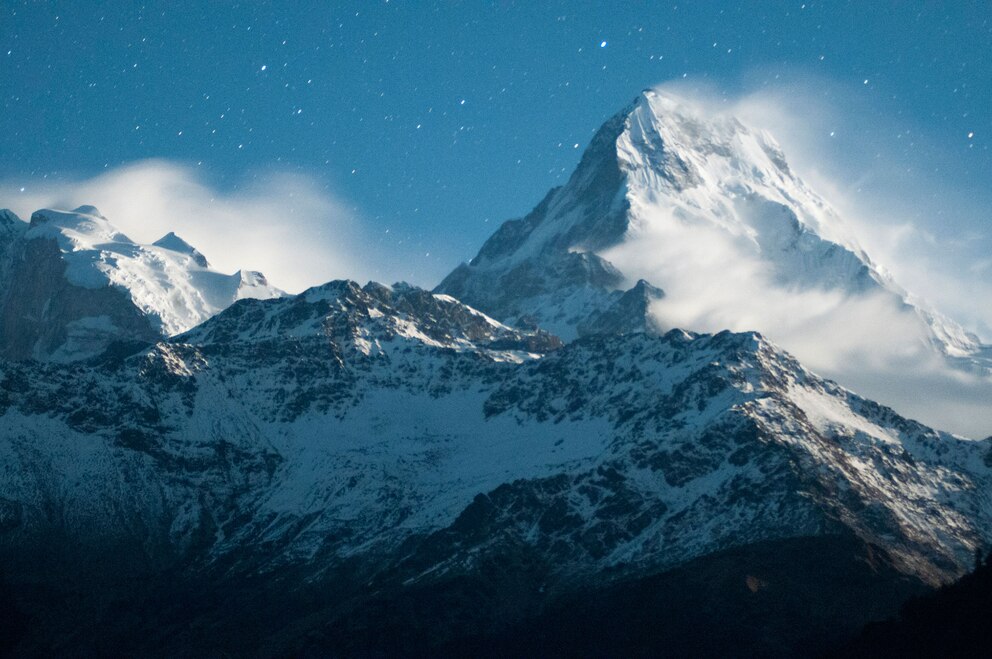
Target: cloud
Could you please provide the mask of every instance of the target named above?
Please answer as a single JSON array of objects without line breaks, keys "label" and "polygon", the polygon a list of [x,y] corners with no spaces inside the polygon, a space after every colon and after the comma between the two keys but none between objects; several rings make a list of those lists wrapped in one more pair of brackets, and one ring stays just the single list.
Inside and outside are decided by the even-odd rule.
[{"label": "cloud", "polygon": [[[954,368],[930,346],[928,328],[919,314],[905,306],[897,295],[881,291],[856,294],[785,278],[746,234],[737,237],[716,222],[694,221],[664,205],[648,201],[632,205],[638,219],[624,243],[601,253],[631,279],[644,278],[665,290],[666,296],[651,307],[662,325],[706,332],[758,330],[796,356],[804,365],[860,393],[931,425],[978,438],[992,434],[992,378]],[[823,172],[834,170],[826,161],[835,156],[828,149],[817,150],[817,140],[803,133],[822,131],[838,120],[839,111],[817,106],[795,116],[806,101],[782,101],[779,91],[751,92],[732,99],[709,89],[665,85],[666,90],[688,98],[706,114],[731,113],[776,135],[794,171],[804,178],[810,163],[820,163],[813,187],[840,210],[835,234],[855,237],[882,269],[911,291],[920,280],[929,283],[921,293],[954,316],[964,312],[963,320],[972,331],[988,330],[992,308],[974,301],[991,299],[987,253],[981,258],[969,258],[974,239],[966,226],[950,233],[948,227],[871,211],[850,190],[867,188],[866,176],[856,168],[848,168],[849,180],[836,181]],[[904,190],[884,185],[873,190],[872,208],[903,206],[885,198],[907,194]],[[738,205],[729,212],[748,213]],[[953,266],[943,261],[958,257]],[[707,213],[698,207],[692,213]]]},{"label": "cloud", "polygon": [[260,270],[275,284],[293,293],[335,278],[387,279],[398,259],[391,259],[384,246],[376,245],[374,233],[364,226],[354,211],[311,178],[295,174],[277,172],[253,178],[250,183],[233,190],[221,190],[206,183],[196,169],[170,160],[148,160],[121,167],[94,178],[40,183],[25,190],[0,182],[0,199],[25,219],[35,210],[46,207],[72,208],[85,204],[94,205],[121,230],[137,242],[150,243],[172,230],[204,253],[215,269],[228,272],[244,269]]},{"label": "cloud", "polygon": [[984,185],[979,189],[962,181],[962,145],[944,145],[927,136],[928,131],[900,117],[900,108],[893,103],[879,104],[868,99],[859,85],[843,85],[820,77],[780,76],[781,83],[746,92],[730,102],[733,112],[749,123],[769,130],[782,145],[794,169],[836,208],[868,254],[906,288],[987,341],[992,341],[992,305],[974,303],[992,298],[992,270],[982,268],[992,250],[992,197]]},{"label": "cloud", "polygon": [[880,292],[848,296],[836,290],[787,288],[778,283],[768,265],[742,247],[725,232],[705,226],[651,221],[652,229],[602,254],[632,279],[644,278],[663,287],[667,295],[653,304],[652,311],[665,328],[681,327],[703,332],[758,330],[797,357],[805,366],[865,396],[930,425],[977,438],[992,434],[992,379],[951,368],[946,361],[931,349],[920,317],[903,306],[895,296]]},{"label": "cloud", "polygon": [[[963,144],[944,144],[929,136],[931,127],[915,125],[905,117],[896,100],[882,100],[860,81],[848,85],[801,69],[753,69],[741,81],[720,85],[683,81],[666,82],[661,86],[700,105],[708,113],[726,113],[736,116],[749,125],[769,131],[782,146],[791,167],[838,211],[848,229],[874,261],[910,291],[992,343],[992,305],[974,301],[992,299],[992,270],[987,265],[992,243],[992,194],[983,181],[964,180]],[[727,88],[738,88],[737,93],[729,94]]]},{"label": "cloud", "polygon": [[717,226],[679,220],[666,207],[639,207],[642,224],[624,243],[602,254],[633,279],[642,277],[663,286],[667,294],[652,307],[664,325],[708,332],[730,329],[737,331],[758,330],[768,334],[816,369],[836,372],[857,353],[859,367],[885,368],[890,361],[926,354],[926,336],[918,316],[905,310],[895,296],[879,292],[862,295],[847,295],[842,290],[816,287],[799,288],[793,283],[783,283],[778,272],[746,238],[735,236]]}]

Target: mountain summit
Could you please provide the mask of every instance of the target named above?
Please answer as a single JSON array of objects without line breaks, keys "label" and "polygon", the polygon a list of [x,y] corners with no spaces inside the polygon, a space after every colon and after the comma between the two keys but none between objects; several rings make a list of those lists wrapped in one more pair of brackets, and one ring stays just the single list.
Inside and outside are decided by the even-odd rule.
[{"label": "mountain summit", "polygon": [[172,251],[192,256],[196,264],[204,268],[208,268],[209,264],[205,257],[191,245],[171,231],[164,236],[153,243],[153,246],[160,247]]},{"label": "mountain summit", "polygon": [[[437,288],[508,323],[536,323],[568,339],[582,333],[593,315],[608,310],[631,284],[641,277],[678,299],[690,298],[685,281],[694,277],[693,285],[734,280],[734,273],[760,278],[761,287],[790,293],[816,291],[851,297],[876,295],[915,315],[921,341],[955,364],[976,372],[992,373],[992,351],[958,325],[914,300],[868,257],[836,212],[793,172],[777,142],[766,131],[752,129],[734,117],[709,114],[693,103],[664,91],[648,90],[598,130],[566,185],[553,189],[527,216],[506,222],[486,241],[475,258],[452,271]],[[664,328],[682,324],[679,317],[667,318],[664,304],[654,307],[655,322]]]}]

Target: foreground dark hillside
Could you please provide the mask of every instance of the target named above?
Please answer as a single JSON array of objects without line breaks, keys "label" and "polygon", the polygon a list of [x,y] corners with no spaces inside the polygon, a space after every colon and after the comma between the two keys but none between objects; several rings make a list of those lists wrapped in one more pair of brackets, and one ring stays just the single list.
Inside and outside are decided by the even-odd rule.
[{"label": "foreground dark hillside", "polygon": [[992,553],[976,570],[957,581],[927,595],[910,599],[902,608],[897,618],[868,625],[853,642],[843,648],[836,656],[873,657],[986,657],[992,655]]},{"label": "foreground dark hillside", "polygon": [[[832,651],[850,639],[865,623],[893,616],[903,601],[928,590],[922,583],[895,570],[884,551],[848,535],[768,541],[700,557],[672,570],[641,578],[592,583],[582,589],[548,597],[538,587],[550,568],[539,555],[522,547],[490,553],[475,571],[421,585],[382,583],[372,591],[343,571],[304,586],[289,573],[259,578],[229,578],[218,572],[191,577],[174,573],[119,586],[115,593],[95,592],[93,583],[56,602],[52,592],[26,586],[5,590],[0,627],[5,636],[0,655],[25,656],[347,656],[561,656],[774,657],[813,656]],[[92,604],[109,596],[111,603],[102,609]]]},{"label": "foreground dark hillside", "polygon": [[884,618],[905,598],[928,591],[924,584],[893,569],[886,552],[849,536],[799,538],[740,547],[706,556],[667,572],[561,598],[535,618],[506,632],[452,645],[452,655],[609,657],[614,656],[675,657],[779,657],[816,656],[839,647],[867,622]]}]

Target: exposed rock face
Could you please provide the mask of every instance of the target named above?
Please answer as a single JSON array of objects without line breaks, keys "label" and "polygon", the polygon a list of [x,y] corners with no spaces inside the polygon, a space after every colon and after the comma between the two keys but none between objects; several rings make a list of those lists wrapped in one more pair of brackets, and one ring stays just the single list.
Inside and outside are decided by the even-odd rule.
[{"label": "exposed rock face", "polygon": [[0,235],[9,236],[25,228],[22,220],[12,211],[8,209],[0,209]]},{"label": "exposed rock face", "polygon": [[625,278],[613,265],[596,255],[596,251],[617,243],[627,230],[629,205],[624,193],[624,175],[615,156],[615,142],[624,129],[626,110],[609,121],[598,131],[566,186],[553,189],[525,218],[507,221],[483,246],[472,261],[457,268],[436,288],[437,292],[447,293],[510,324],[521,321],[535,323],[567,339],[574,338],[576,326],[592,313],[609,307],[619,296]]},{"label": "exposed rock face", "polygon": [[[22,221],[18,216],[8,209],[0,209],[0,273],[5,273],[9,265],[10,253],[12,248],[16,243],[21,234],[27,229],[27,224]],[[4,279],[0,279],[0,296],[6,290],[7,284]]]},{"label": "exposed rock face", "polygon": [[135,341],[153,343],[162,337],[121,290],[116,288],[86,288],[73,285],[65,277],[66,265],[54,240],[36,239],[19,242],[11,256],[11,264],[6,273],[8,278],[5,293],[0,304],[0,354],[8,360],[43,359],[67,360],[99,354],[113,341]]}]

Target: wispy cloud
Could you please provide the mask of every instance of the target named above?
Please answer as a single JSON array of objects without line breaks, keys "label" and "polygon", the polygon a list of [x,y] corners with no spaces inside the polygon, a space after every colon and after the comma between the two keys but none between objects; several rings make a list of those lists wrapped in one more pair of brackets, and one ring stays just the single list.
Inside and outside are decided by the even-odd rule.
[{"label": "wispy cloud", "polygon": [[763,69],[750,72],[737,86],[741,91],[728,95],[726,85],[677,81],[661,85],[713,111],[739,116],[746,124],[767,130],[780,142],[793,169],[837,209],[851,233],[873,258],[901,284],[988,341],[992,341],[992,304],[978,304],[974,301],[992,299],[992,269],[983,266],[992,250],[992,193],[985,189],[972,189],[958,179],[968,150],[965,138],[954,144],[943,144],[928,136],[926,130],[901,117],[897,100],[880,101],[861,80],[848,84],[810,74],[807,70]]},{"label": "wispy cloud", "polygon": [[957,178],[968,151],[964,139],[955,144],[940,144],[919,127],[900,118],[895,100],[881,106],[864,94],[862,84],[844,85],[831,80],[797,75],[779,75],[780,82],[747,92],[729,101],[733,112],[751,124],[769,130],[783,146],[795,170],[835,207],[869,254],[903,286],[987,340],[992,342],[992,304],[980,304],[975,301],[992,299],[992,272],[982,267],[992,250],[992,197],[987,190],[973,190]]},{"label": "wispy cloud", "polygon": [[675,223],[653,223],[656,229],[603,254],[632,279],[643,277],[665,288],[666,296],[653,304],[652,311],[665,328],[678,327],[705,332],[758,330],[796,356],[804,365],[865,396],[886,404],[903,414],[937,427],[975,437],[992,435],[992,379],[955,369],[930,348],[921,318],[905,308],[896,297],[880,292],[849,296],[835,290],[794,288],[781,285],[758,256],[741,249],[733,238],[714,228]]},{"label": "wispy cloud", "polygon": [[275,285],[294,292],[335,278],[388,279],[397,270],[388,250],[374,239],[375,234],[348,205],[308,176],[277,172],[257,177],[235,190],[223,190],[208,184],[195,168],[171,161],[148,160],[121,167],[92,178],[51,182],[36,182],[22,192],[19,186],[0,182],[0,205],[6,205],[26,219],[33,211],[43,207],[72,208],[85,204],[95,205],[111,221],[134,240],[147,244],[173,230],[204,253],[215,268],[230,273],[242,268],[263,271]]},{"label": "wispy cloud", "polygon": [[[643,277],[665,289],[667,296],[652,307],[663,325],[712,332],[724,329],[761,331],[812,369],[897,410],[935,426],[973,436],[992,435],[992,378],[955,370],[929,347],[925,324],[894,295],[883,293],[849,295],[835,289],[803,286],[783,281],[772,265],[744,239],[719,228],[717,223],[681,221],[662,205],[650,204],[637,209],[643,216],[627,242],[602,254],[632,279]],[[982,332],[992,323],[992,307],[975,301],[992,299],[986,251],[980,259],[974,243],[983,239],[974,222],[953,228],[918,213],[900,215],[910,193],[876,164],[893,156],[871,156],[876,165],[847,161],[845,178],[836,178],[838,156],[829,142],[831,126],[843,123],[843,109],[825,105],[810,88],[767,89],[729,98],[713,88],[666,86],[670,92],[689,98],[707,114],[726,112],[777,136],[793,168],[840,212],[838,234],[855,237],[875,261],[903,287],[925,298],[973,331]],[[957,193],[947,189],[947,205],[957,202]],[[918,182],[917,195],[931,189]],[[848,111],[857,112],[859,106],[852,102]]]}]

